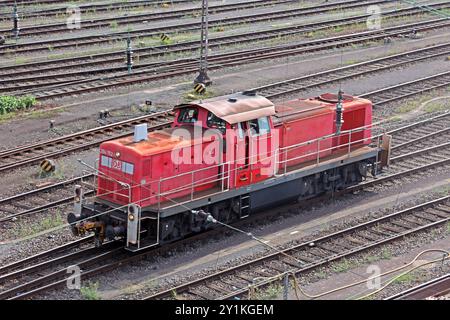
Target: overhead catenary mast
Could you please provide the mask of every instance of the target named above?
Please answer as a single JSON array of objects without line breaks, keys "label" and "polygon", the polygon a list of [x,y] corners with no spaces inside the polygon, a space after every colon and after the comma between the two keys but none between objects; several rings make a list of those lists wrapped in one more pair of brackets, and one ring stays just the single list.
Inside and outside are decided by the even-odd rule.
[{"label": "overhead catenary mast", "polygon": [[208,60],[207,62],[208,56],[208,0],[202,0],[202,9],[201,32],[201,41],[200,56],[199,73],[193,83],[201,83],[207,86],[212,83],[211,79],[207,76]]},{"label": "overhead catenary mast", "polygon": [[132,73],[133,59],[133,53],[131,45],[131,40],[130,35],[128,35],[127,42],[126,57],[127,55],[127,66],[128,74],[130,74]]},{"label": "overhead catenary mast", "polygon": [[15,38],[16,40],[19,36],[20,29],[19,26],[19,18],[17,4],[15,1],[13,9],[13,30],[12,30]]}]

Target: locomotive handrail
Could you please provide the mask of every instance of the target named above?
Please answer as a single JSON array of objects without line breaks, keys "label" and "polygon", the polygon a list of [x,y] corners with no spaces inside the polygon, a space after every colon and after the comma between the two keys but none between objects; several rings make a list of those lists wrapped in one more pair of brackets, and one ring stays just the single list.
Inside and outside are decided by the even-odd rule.
[{"label": "locomotive handrail", "polygon": [[[320,141],[322,140],[318,140],[318,146],[317,151],[305,154],[304,155],[293,158],[288,159],[282,161],[293,161],[304,157],[318,154],[335,149],[341,148],[347,146],[348,146],[347,154],[351,153],[351,145],[359,144],[360,143],[365,141],[366,140],[373,140],[374,138],[378,138],[378,139],[382,136],[373,136],[375,137],[364,138],[359,140],[351,141],[350,142],[337,145],[330,148],[320,149]],[[349,135],[349,140],[351,137],[351,135]],[[287,150],[285,150],[285,153],[287,153]],[[299,146],[295,148],[302,147],[300,146]]]},{"label": "locomotive handrail", "polygon": [[[161,200],[161,196],[170,199],[167,195],[174,194],[187,190],[190,190],[190,200],[194,199],[195,188],[214,183],[221,181],[221,186],[220,190],[223,192],[229,190],[230,186],[230,177],[229,173],[230,162],[225,162],[214,166],[210,166],[205,168],[201,168],[193,171],[182,173],[171,177],[161,178],[158,182],[158,207],[160,210]],[[169,190],[165,192],[161,192],[161,183],[169,180],[178,178],[187,175],[191,175],[191,183],[186,184],[173,189]],[[221,172],[195,181],[195,174],[207,170],[213,169],[216,168],[221,168]],[[225,173],[225,167],[228,166],[228,169]],[[225,180],[227,180],[226,189],[225,186]]]},{"label": "locomotive handrail", "polygon": [[[331,138],[336,138],[342,136],[343,134],[355,132],[359,131],[363,131],[374,128],[373,124],[371,124],[366,126],[356,128],[349,130],[341,131],[337,136],[336,133],[335,133],[327,135],[314,139],[299,143],[295,145],[292,145],[281,148],[278,149],[282,150],[292,148],[294,148],[311,144],[319,140],[323,140]],[[378,135],[376,136],[371,136],[370,138],[366,138],[364,139],[369,139],[377,137]]]},{"label": "locomotive handrail", "polygon": [[184,175],[188,175],[189,174],[207,170],[212,169],[215,167],[219,167],[229,163],[229,162],[224,163],[216,164],[217,165],[202,168],[187,172],[181,173],[173,176],[162,178],[156,181],[160,181],[162,182],[171,179],[180,177]]},{"label": "locomotive handrail", "polygon": [[[209,184],[215,182],[220,181],[225,179],[225,177],[215,179],[206,181],[205,182],[201,182],[203,180],[206,180],[214,177],[218,175],[213,175],[206,178],[197,181],[196,180],[194,184],[186,184],[170,190],[171,191],[164,192],[160,194],[163,195],[164,195],[182,191],[183,190],[189,188],[193,185],[197,186],[196,187]],[[219,176],[224,174],[220,173]],[[197,182],[200,182],[200,183],[197,184]]]},{"label": "locomotive handrail", "polygon": [[318,145],[318,151],[313,152],[309,153],[296,157],[283,160],[278,162],[279,164],[285,162],[289,162],[313,155],[317,155],[317,162],[320,157],[320,153],[321,153],[335,149],[338,149],[343,147],[348,146],[347,152],[347,156],[350,156],[351,150],[351,145],[355,145],[367,140],[375,138],[379,139],[378,140],[382,137],[377,135],[378,136],[371,137],[349,142],[350,143],[341,144],[331,147],[332,148],[319,149],[319,142]]},{"label": "locomotive handrail", "polygon": [[[275,150],[275,157],[274,176],[278,177],[286,174],[287,172],[288,163],[293,161],[312,156],[316,156],[316,165],[320,165],[321,154],[337,149],[340,149],[348,146],[346,155],[350,158],[351,150],[351,146],[363,143],[369,140],[372,144],[375,138],[377,142],[376,145],[380,147],[380,140],[382,136],[379,134],[352,141],[351,138],[354,133],[363,132],[374,127],[373,124],[344,131],[342,131],[339,135],[333,134],[321,137],[294,145],[288,146]],[[301,147],[309,146],[317,143],[317,147],[316,151],[310,152],[296,157],[288,158],[288,152]],[[336,145],[329,148],[320,149],[320,142],[329,139],[333,139],[335,138],[348,138],[348,142]],[[283,166],[283,173],[279,174],[280,165]],[[280,154],[284,154],[284,159],[280,161]]]},{"label": "locomotive handrail", "polygon": [[[158,209],[161,209],[161,203],[175,199],[185,197],[188,193],[176,197],[171,200],[170,196],[190,189],[190,200],[193,200],[197,188],[210,184],[219,182],[218,187],[221,192],[229,190],[230,186],[230,181],[233,173],[236,181],[236,173],[242,168],[235,165],[242,159],[232,159],[234,160],[182,173],[173,176],[156,179],[144,183],[126,184],[130,201],[131,203],[131,190],[134,188],[148,188],[153,194],[145,199],[141,199],[140,202],[157,198]],[[377,139],[377,146],[379,146],[381,135],[373,135],[352,141],[352,137],[357,133],[363,133],[367,130],[377,128],[373,124],[340,132],[340,134],[331,134],[293,145],[286,146],[281,148],[274,148],[272,152],[261,154],[251,155],[243,159],[251,159],[257,157],[259,162],[270,160],[270,166],[273,166],[273,176],[278,177],[288,173],[288,164],[294,161],[308,157],[315,156],[317,165],[321,164],[322,155],[331,150],[342,149],[347,146],[347,156],[351,156],[352,146],[368,141],[375,143],[374,139]],[[191,176],[190,182],[169,190],[164,190],[163,183],[170,180],[177,179],[188,176]],[[288,158],[288,152],[305,146],[309,146],[317,144],[316,151],[309,151],[305,154]],[[346,142],[322,149],[320,147],[322,143],[328,139],[336,139],[334,138],[346,139]],[[206,170],[212,170],[216,168],[221,168],[220,172],[215,171],[213,174],[195,180],[195,175]],[[119,193],[121,197],[128,197],[121,192],[118,192],[125,189],[116,190],[111,193]],[[248,165],[253,168],[255,164],[248,160]],[[281,159],[280,155],[284,155],[284,159]],[[285,173],[278,173],[281,169]],[[114,181],[111,177],[105,177]],[[167,197],[167,200],[162,199]]]}]

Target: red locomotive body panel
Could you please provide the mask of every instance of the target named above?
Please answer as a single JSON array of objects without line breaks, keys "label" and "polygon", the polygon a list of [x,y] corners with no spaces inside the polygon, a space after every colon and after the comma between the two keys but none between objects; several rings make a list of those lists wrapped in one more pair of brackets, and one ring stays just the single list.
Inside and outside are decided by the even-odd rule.
[{"label": "red locomotive body panel", "polygon": [[[184,196],[192,192],[191,188],[193,184],[195,192],[213,188],[218,172],[218,166],[206,164],[204,162],[196,163],[192,161],[196,153],[204,154],[214,138],[210,136],[198,139],[191,139],[177,134],[176,129],[172,128],[149,133],[146,141],[133,142],[133,136],[113,141],[106,142],[101,145],[101,157],[99,161],[99,171],[105,175],[99,175],[98,190],[98,196],[102,199],[123,205],[134,202],[143,207],[156,204],[159,200],[163,201]],[[193,176],[189,173],[199,169],[205,169],[198,172]]]},{"label": "red locomotive body panel", "polygon": [[137,197],[131,198],[131,187],[135,182],[135,177],[141,176],[141,168],[135,164],[139,161],[139,155],[135,150],[124,147],[119,139],[101,144],[100,155],[98,166],[99,172],[101,173],[98,177],[98,181],[97,196],[111,202],[123,205],[127,204]]},{"label": "red locomotive body panel", "polygon": [[[366,145],[370,144],[372,117],[372,103],[368,100],[344,95],[344,111],[343,118],[344,122],[341,131],[347,131],[365,127],[365,130],[359,130],[350,134],[340,134],[339,140],[335,140],[334,146],[339,145],[344,145],[349,143],[349,138],[352,143],[352,147],[359,144]],[[335,95],[329,94],[325,94],[321,96],[323,99],[327,99],[332,106],[337,102]]]},{"label": "red locomotive body panel", "polygon": [[292,166],[313,160],[317,158],[317,151],[321,149],[320,156],[323,157],[331,154],[332,140],[326,140],[320,144],[314,143],[307,145],[294,148],[288,148],[290,146],[294,146],[298,144],[316,139],[320,137],[332,134],[334,131],[334,113],[331,108],[317,101],[293,100],[277,106],[277,123],[276,128],[280,128],[280,149],[286,148],[279,156],[281,162],[289,159],[287,166]]},{"label": "red locomotive body panel", "polygon": [[[340,149],[348,148],[348,142],[351,137],[352,148],[368,144],[371,133],[370,127],[351,134],[336,135],[336,95],[326,94],[319,97],[305,100],[301,99],[289,101],[275,106],[269,105],[265,99],[253,98],[253,105],[238,104],[235,99],[213,101],[205,103],[180,105],[176,111],[173,128],[148,133],[146,141],[134,142],[132,136],[103,143],[100,149],[99,170],[102,174],[99,177],[97,197],[122,206],[132,202],[144,207],[184,197],[206,190],[211,190],[224,184],[224,177],[227,173],[226,189],[239,188],[272,177],[275,170],[261,170],[269,166],[261,161],[265,158],[274,158],[274,154],[278,151],[279,170],[285,167],[293,167],[338,153]],[[349,96],[343,96],[343,125],[340,131],[345,131],[371,125],[371,101]],[[264,120],[256,135],[250,119]],[[228,108],[234,108],[232,112],[223,115],[219,118],[216,114]],[[224,145],[217,147],[221,138],[225,138]],[[260,148],[263,142],[267,145],[265,150]],[[279,144],[272,143],[272,139],[278,139]],[[209,159],[205,159],[204,155],[209,155]],[[322,140],[316,139],[328,136]]]},{"label": "red locomotive body panel", "polygon": [[[279,156],[280,162],[280,168],[287,159],[287,166],[293,166],[328,156],[343,148],[348,148],[349,137],[352,140],[352,148],[358,145],[369,144],[371,133],[372,106],[370,101],[362,99],[344,95],[343,104],[344,111],[343,116],[344,122],[340,131],[346,131],[367,126],[366,130],[360,130],[352,134],[346,133],[319,141],[313,141],[319,138],[334,135],[336,132],[336,111],[337,96],[333,94],[325,94],[318,97],[306,100],[300,99],[290,101],[276,105],[275,128],[280,129],[280,145],[281,153]],[[308,141],[312,141],[311,143],[307,144]],[[293,147],[299,144],[301,146]]]}]

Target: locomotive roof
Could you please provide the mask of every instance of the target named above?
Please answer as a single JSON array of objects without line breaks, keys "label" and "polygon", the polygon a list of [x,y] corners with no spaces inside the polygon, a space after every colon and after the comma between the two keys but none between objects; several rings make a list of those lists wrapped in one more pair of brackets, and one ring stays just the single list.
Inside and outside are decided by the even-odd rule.
[{"label": "locomotive roof", "polygon": [[[330,113],[335,111],[335,107],[338,100],[336,94],[326,93],[314,98],[304,99],[297,99],[280,103],[276,107],[276,114],[273,120],[274,126],[279,125],[285,122],[302,118],[314,116],[321,114]],[[366,105],[372,103],[368,100],[344,94],[343,97],[343,101],[345,108],[352,108]]]},{"label": "locomotive roof", "polygon": [[193,127],[186,127],[181,130],[178,128],[167,128],[160,130],[149,132],[147,135],[147,139],[135,143],[132,136],[128,136],[115,140],[106,141],[101,144],[101,149],[127,150],[126,154],[145,156],[163,153],[169,151],[177,150],[181,148],[201,143],[209,140],[221,135],[219,131],[202,129],[202,134],[197,139]]},{"label": "locomotive roof", "polygon": [[271,101],[264,97],[251,93],[243,92],[219,97],[182,104],[175,106],[174,109],[177,109],[192,106],[197,106],[205,109],[211,112],[216,116],[231,124],[259,118],[265,116],[271,116],[275,114],[275,106]]}]

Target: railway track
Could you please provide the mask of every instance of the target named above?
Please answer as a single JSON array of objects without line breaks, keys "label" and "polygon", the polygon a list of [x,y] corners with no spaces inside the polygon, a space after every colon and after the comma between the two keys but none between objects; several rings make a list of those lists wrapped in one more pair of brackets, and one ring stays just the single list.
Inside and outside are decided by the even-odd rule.
[{"label": "railway track", "polygon": [[450,164],[450,145],[449,141],[450,131],[450,111],[446,113],[427,119],[410,124],[389,131],[386,133],[392,135],[393,141],[391,158],[389,168],[385,168],[383,172],[375,178],[371,177],[367,177],[366,181],[346,189],[342,193],[349,193],[356,192],[370,188],[405,177],[416,175],[426,174],[430,169],[439,168],[447,168]]},{"label": "railway track", "polygon": [[0,274],[0,285],[2,289],[0,293],[0,299],[16,299],[48,289],[56,282],[60,284],[65,284],[71,275],[67,272],[68,267],[76,265],[83,270],[91,268],[99,265],[105,265],[106,261],[111,261],[125,259],[127,253],[117,242],[111,242],[99,248],[93,247],[86,247],[70,253],[63,252],[55,257],[51,257],[40,262],[35,262],[25,267],[19,268],[4,274]]},{"label": "railway track", "polygon": [[450,141],[450,110],[448,112],[410,124],[386,132],[393,137],[391,152],[391,156],[395,157],[403,154],[407,154],[418,150],[422,150],[435,145],[439,145]]},{"label": "railway track", "polygon": [[450,273],[443,276],[435,279],[434,279],[401,292],[390,297],[384,300],[420,300],[432,298],[438,298],[450,294]]},{"label": "railway track", "polygon": [[[110,71],[126,71],[123,64],[124,54],[122,50],[113,52],[81,56],[71,58],[55,59],[51,59],[43,61],[14,65],[0,67],[0,74],[6,79],[12,80],[16,77],[27,76],[52,72],[55,76],[59,76],[58,71],[64,70],[69,67],[70,69],[90,68],[89,72],[95,74],[99,72],[104,73]],[[317,30],[317,28],[326,27],[331,23],[340,22],[346,24],[354,22],[355,16],[346,21],[339,20],[329,21],[326,25],[320,24],[311,25],[295,26],[273,29],[269,29],[235,35],[209,38],[209,44],[211,49],[218,48],[226,45],[252,41],[271,39],[271,38],[296,34],[308,26]],[[189,41],[170,45],[142,48],[133,48],[134,53],[139,56],[140,61],[147,59],[154,58],[167,53],[176,53],[194,51],[198,50],[198,41]],[[136,70],[142,67],[148,67],[145,63],[133,65]],[[101,68],[93,69],[93,67],[107,64],[109,68]],[[405,10],[392,11],[393,14],[404,14]],[[368,16],[362,16],[362,20],[360,19],[355,21],[365,21]],[[320,43],[320,39],[319,42],[308,42],[309,45],[314,45]],[[435,5],[448,5],[446,2]],[[384,13],[389,16],[388,12]]]},{"label": "railway track", "polygon": [[[21,42],[11,44],[7,44],[0,47],[0,55],[11,54],[30,53],[38,51],[48,51],[50,47],[52,51],[74,47],[78,49],[84,46],[96,45],[118,41],[124,42],[127,38],[133,39],[158,36],[162,33],[185,32],[198,30],[201,24],[195,21],[190,23],[178,23],[161,27],[152,27],[126,31],[58,39],[45,39],[37,41]],[[261,22],[300,16],[323,13],[334,10],[338,7],[332,3],[319,6],[302,8],[290,10],[282,10],[269,13],[263,13],[244,16],[236,16],[228,18],[218,19],[209,19],[209,27],[219,26],[222,27],[243,23],[241,22]],[[279,29],[285,32],[290,30],[291,34],[300,32],[301,30],[308,31],[313,31],[319,27],[328,28],[352,24],[357,22],[364,23],[370,15],[365,14],[355,16],[299,25]],[[402,17],[410,15],[427,14],[417,8],[404,8],[406,9],[393,10],[380,13],[383,18],[389,18]],[[448,3],[442,2],[430,5],[430,6],[436,9],[443,9],[448,8]],[[370,1],[364,1],[342,7],[349,8],[356,6],[368,5]],[[180,43],[179,45],[185,45],[192,44],[196,45],[198,50],[198,41]],[[150,50],[161,50],[161,47],[144,48]],[[265,31],[266,33],[275,31],[272,29]],[[380,2],[377,0],[373,0],[370,3]],[[336,7],[328,7],[333,4]]]},{"label": "railway track", "polygon": [[[62,155],[96,146],[102,142],[119,137],[129,135],[132,127],[136,124],[145,122],[149,123],[150,130],[154,130],[168,126],[171,122],[171,115],[167,112],[163,112],[155,114],[148,115],[81,132],[51,140],[30,145],[7,150],[0,152],[0,172],[20,167],[28,164],[32,164],[47,158],[57,157]],[[361,96],[375,100],[374,107],[379,107],[389,102],[421,93],[445,86],[450,83],[450,72],[445,72],[438,75],[424,78],[397,85],[402,90],[396,90],[390,87],[366,94]],[[267,86],[262,89],[255,88],[251,89],[262,93],[269,98],[281,96],[281,92],[272,93],[264,91]],[[399,56],[397,55],[392,60],[393,66],[397,66],[402,63],[403,59],[398,60]],[[286,93],[292,93],[292,89],[283,82],[282,85]],[[410,54],[418,59],[424,51],[420,51],[415,55]],[[440,54],[430,49],[431,55]],[[332,78],[329,82],[336,81],[336,78]],[[315,85],[323,84],[327,82],[323,81]],[[374,65],[379,65],[378,58]],[[356,75],[360,74],[357,68]],[[382,60],[384,64],[387,60]],[[274,90],[271,86],[269,90]],[[385,98],[390,95],[389,99]]]},{"label": "railway track", "polygon": [[[254,91],[263,96],[272,98],[272,99],[305,90],[306,89],[347,79],[365,75],[385,70],[428,59],[441,57],[447,55],[450,49],[450,43],[439,45],[389,56],[364,62],[358,63],[343,67],[332,69],[326,71],[304,76],[250,89],[250,91]],[[362,96],[367,97],[375,95],[377,92],[372,93]],[[379,104],[383,104],[379,97]]]},{"label": "railway track", "polygon": [[[0,299],[20,299],[29,298],[37,294],[65,285],[70,276],[67,272],[67,266],[77,265],[82,269],[81,278],[83,280],[127,264],[138,261],[149,255],[156,256],[186,243],[208,238],[219,231],[215,229],[160,247],[154,248],[135,254],[122,250],[111,243],[102,249],[89,247],[70,253],[66,252],[60,247],[41,254],[18,261],[0,269],[0,286],[2,290],[0,294]],[[423,224],[413,230],[408,230],[402,234],[396,234],[389,239],[385,239],[381,242],[377,240],[376,244],[369,246],[361,244],[361,252],[367,246],[367,248],[400,238],[408,234],[442,224],[450,218],[450,211],[443,211],[447,216],[443,217],[435,212],[423,214],[421,222],[428,222],[427,226]],[[394,215],[398,216],[409,215],[411,211],[419,209],[432,207],[432,210],[440,209],[440,204],[444,203],[445,208],[449,208],[449,196],[440,199],[397,213],[368,222],[362,225],[371,226],[387,219],[395,219]],[[316,244],[326,242],[326,240],[338,238],[338,234],[346,234],[352,229],[352,233],[364,228],[360,225],[349,229],[311,241]],[[173,287],[148,298],[162,298],[167,294],[172,295]],[[69,249],[91,240],[86,238],[64,246]],[[317,266],[345,256],[342,256],[323,259]],[[358,249],[352,252],[345,252],[347,256],[360,251]],[[246,221],[242,220],[233,225],[238,226]],[[430,217],[439,217],[446,220],[436,220]],[[177,286],[177,295],[181,293]],[[394,230],[390,229],[390,236]],[[308,261],[306,256],[303,261]],[[265,216],[271,216],[267,212]],[[315,266],[307,266],[311,268]]]},{"label": "railway track", "polygon": [[0,268],[0,286],[1,288],[1,283],[7,279],[13,278],[14,272],[17,276],[21,269],[24,274],[32,264],[36,265],[41,263],[47,260],[48,261],[53,260],[57,258],[62,255],[67,255],[68,251],[80,249],[84,245],[92,242],[92,236],[87,236],[89,237],[81,238],[76,240],[54,248],[45,251],[16,261],[2,266]]},{"label": "railway track", "polygon": [[[375,72],[433,58],[437,58],[450,54],[450,42],[421,49],[420,49],[352,65],[344,67],[332,69],[299,78],[273,84],[255,89],[265,95],[270,95],[275,98],[277,92],[285,94],[287,85],[292,93],[312,86],[316,86],[322,82],[329,83],[348,78]],[[47,75],[20,77],[21,72],[14,74],[6,74],[7,68],[2,71],[0,67],[0,74],[5,74],[3,79],[0,80],[0,93],[10,93],[18,95],[33,92],[27,90],[35,88],[34,93],[39,98],[45,98],[46,96],[40,96],[36,88],[43,87],[39,90],[43,90],[50,85],[62,85],[81,81],[83,86],[88,86],[90,79],[96,72],[92,70],[88,71],[75,71],[55,74],[51,72]],[[179,67],[196,69],[196,60],[184,59],[180,62],[174,61],[155,63],[150,63],[155,68],[143,70],[142,72],[156,74],[152,77],[161,77],[157,73],[163,74],[168,71],[175,70]],[[249,59],[252,61],[258,56],[249,56],[250,52],[245,51],[244,55],[237,53],[232,53],[231,62],[234,59],[242,60]],[[212,68],[217,64],[222,64],[221,59],[229,55],[218,55],[218,62],[216,57],[212,56],[210,63]],[[261,59],[273,57],[272,51],[276,54],[285,54],[274,50],[267,50],[267,56],[261,55]],[[63,87],[59,89],[67,92],[67,88]],[[258,49],[250,53],[258,54]],[[128,78],[128,72],[123,76]],[[107,70],[116,70],[114,67]],[[105,69],[97,69],[106,72]]]},{"label": "railway track", "polygon": [[[9,221],[14,221],[19,217],[44,211],[73,201],[73,194],[74,186],[81,183],[85,186],[85,196],[90,196],[94,194],[94,185],[93,187],[94,178],[94,174],[87,174],[83,176],[70,179],[26,192],[2,199],[0,199],[0,224]],[[92,185],[92,188],[86,188],[87,185]]]},{"label": "railway track", "polygon": [[[394,36],[409,34],[415,30],[423,31],[438,28],[443,28],[450,25],[450,19],[445,21],[420,23],[399,27],[388,28],[382,31],[360,33],[337,37],[311,42],[294,45],[248,50],[231,53],[214,55],[209,58],[209,70],[215,70],[251,63],[309,52],[313,52],[372,41],[379,41],[389,35]],[[184,59],[164,63],[162,68],[160,63],[156,68],[137,71],[131,75],[127,73],[110,77],[72,81],[62,80],[55,80],[52,85],[45,85],[36,89],[26,89],[32,85],[24,83],[15,87],[23,90],[8,92],[12,95],[21,95],[30,94],[41,100],[60,97],[125,86],[159,80],[177,76],[192,74],[198,72],[198,62],[194,59]]]},{"label": "railway track", "polygon": [[[255,22],[294,17],[327,12],[331,10],[353,8],[375,4],[388,3],[388,0],[367,0],[360,2],[353,0],[349,0],[342,2],[325,3],[319,6],[310,6],[302,8],[275,10],[269,12],[248,14],[225,18],[209,19],[209,24],[211,27],[219,25],[223,26],[244,22]],[[184,9],[167,12],[163,12],[135,15],[137,16],[130,15],[123,17],[122,22],[124,23],[136,21],[142,22],[143,19],[148,22],[172,19],[179,19],[189,14],[199,13],[199,8],[193,9]],[[131,38],[146,36],[154,32],[168,32],[192,30],[200,29],[200,22],[173,23],[169,26],[153,27],[142,28],[134,30],[130,30],[129,35]],[[21,37],[27,37],[56,32],[67,31],[67,26],[64,22],[59,24],[22,27],[20,33]],[[86,36],[82,36],[77,38],[66,38],[49,42],[53,44],[75,40],[78,45],[82,44],[81,38],[86,41],[93,40],[97,40],[103,43],[106,38],[115,40],[127,37],[128,31],[118,31]],[[111,18],[107,18],[84,22],[83,28],[107,27],[117,19]],[[246,5],[233,4],[215,5],[214,10],[218,12],[227,11],[241,8],[245,8]],[[288,0],[259,0],[261,5],[266,5],[272,1],[290,1]],[[0,34],[6,35],[12,31],[9,30],[0,30]],[[6,44],[6,48],[15,49],[15,44]],[[19,46],[27,43],[18,43]],[[255,2],[249,6],[254,6]]]},{"label": "railway track", "polygon": [[[148,23],[160,21],[166,21],[170,19],[182,19],[190,15],[196,16],[200,16],[201,12],[201,6],[192,8],[172,10],[168,11],[152,12],[136,14],[127,14],[122,16],[118,16],[85,20],[80,21],[80,26],[82,29],[101,28],[110,28],[112,22],[118,26],[136,23],[142,24],[143,22]],[[251,1],[213,5],[209,6],[210,14],[216,14],[239,10],[258,8],[263,8],[268,6],[291,3],[297,0],[253,0]],[[37,36],[41,34],[47,35],[53,33],[67,32],[67,22],[58,22],[58,23],[21,26],[20,32],[20,36]],[[11,34],[11,29],[0,29],[0,34]]]},{"label": "railway track", "polygon": [[367,93],[360,96],[368,99],[372,99],[375,106],[387,104],[396,101],[410,97],[419,93],[423,93],[442,88],[450,84],[450,72],[444,72],[439,74],[400,84]]},{"label": "railway track", "polygon": [[164,111],[143,116],[87,130],[46,141],[7,150],[0,152],[0,159],[5,162],[0,168],[0,172],[22,166],[28,164],[36,163],[47,157],[57,157],[74,151],[78,151],[97,146],[102,142],[130,135],[133,127],[138,124],[147,123],[149,126],[149,130],[157,130],[169,126],[172,121],[172,111]]},{"label": "railway track", "polygon": [[[93,12],[97,13],[102,12],[107,12],[127,9],[140,8],[153,7],[164,4],[167,4],[168,1],[162,0],[161,1],[157,0],[142,0],[140,1],[114,2],[106,4],[97,3],[87,4],[82,4],[78,5],[81,14]],[[40,17],[63,16],[67,15],[67,6],[59,7],[52,7],[41,9],[34,9],[26,8],[27,4],[23,2],[22,6],[18,1],[19,15],[22,20],[31,18]],[[10,20],[11,18],[12,6],[14,5],[14,1],[10,1],[12,3],[0,4],[6,6],[2,13],[0,13],[0,21],[5,20]],[[195,0],[170,0],[171,5],[172,4],[195,3],[200,2]],[[30,3],[27,5],[34,5],[34,3]],[[60,1],[54,3],[60,3]]]},{"label": "railway track", "polygon": [[[71,203],[73,199],[73,187],[82,181],[86,188],[85,191],[87,196],[92,195],[94,188],[92,181],[94,176],[92,173],[84,176],[71,179],[0,200],[0,223],[12,221],[22,216],[37,213],[65,204]],[[401,170],[395,167],[395,163],[404,158],[402,155],[414,155],[414,152],[418,152],[417,156],[421,156],[421,151],[426,150],[430,152],[442,150],[449,146],[445,143],[450,140],[450,112],[413,123],[393,130],[389,130],[387,133],[393,136],[393,145],[392,152],[394,169],[390,175],[401,176]],[[58,149],[62,152],[67,149],[63,147],[65,139],[49,143],[40,144],[33,147],[41,151],[44,145],[54,145],[59,142]],[[432,162],[416,168],[416,172],[421,168],[425,169],[436,165]],[[389,180],[393,179],[389,175],[385,177],[378,177],[376,181]],[[24,149],[25,154],[32,153],[31,149]],[[15,159],[21,155],[12,153],[12,157]],[[374,182],[367,181],[365,185],[367,187]],[[122,131],[122,123],[118,123],[117,126]],[[112,131],[115,125],[110,125],[108,129]],[[82,149],[91,145],[81,144]],[[444,165],[448,162],[445,159],[440,165]],[[383,96],[384,92],[379,90],[379,95]],[[419,94],[424,86],[419,86]],[[170,118],[167,118],[167,126],[170,122]],[[113,139],[108,135],[106,139]],[[68,139],[74,138],[68,135]],[[26,161],[33,161],[33,159],[29,159]],[[18,166],[23,165],[18,162]],[[415,160],[409,162],[415,163]],[[153,130],[156,128],[149,128]]]},{"label": "railway track", "polygon": [[[40,5],[46,5],[61,4],[61,0],[0,0],[0,5],[5,6],[11,6],[15,4],[19,7],[26,7]],[[138,1],[126,1],[126,3],[167,3],[167,1],[153,0],[142,0]],[[195,2],[195,0],[170,0],[171,3],[184,3]],[[112,2],[112,4],[116,3],[117,2]]]},{"label": "railway track", "polygon": [[288,272],[297,276],[321,266],[368,250],[383,245],[446,223],[450,220],[450,196],[441,198],[383,216],[331,234],[272,253],[248,262],[237,265],[227,269],[204,276],[184,284],[157,292],[144,298],[144,300],[159,299],[173,299],[174,295],[180,299],[194,300],[199,299],[219,299],[248,298],[252,290],[259,290],[282,279],[284,274]]},{"label": "railway track", "polygon": [[[410,163],[415,163],[416,159],[409,161],[408,159],[405,164],[396,167],[396,163],[406,158],[406,156],[413,156],[420,157],[424,153],[437,153],[434,157],[442,160],[442,156],[441,152],[449,148],[448,142],[450,139],[450,112],[416,122],[387,132],[389,134],[393,136],[393,145],[392,149],[393,163],[392,174],[399,174]],[[83,184],[85,188],[85,195],[90,196],[94,194],[95,187],[93,182],[94,174],[88,174],[81,177],[74,178],[13,196],[0,200],[0,223],[13,222],[20,217],[45,211],[66,204],[71,204],[73,200],[73,193],[74,185],[79,184]],[[370,179],[365,185],[366,187],[373,183],[378,183],[379,179],[389,180],[392,178],[388,175],[387,177],[381,176],[371,182]],[[433,167],[433,163],[427,162],[426,166]],[[441,165],[445,165],[445,160]]]},{"label": "railway track", "polygon": [[214,234],[218,230],[210,230],[203,233],[197,234],[179,241],[165,245],[164,247],[155,247],[136,253],[129,252],[120,247],[121,242],[110,242],[105,246],[98,248],[89,246],[67,254],[67,250],[77,247],[89,241],[92,243],[92,237],[87,237],[34,256],[21,260],[0,268],[0,300],[6,299],[11,300],[28,298],[51,289],[64,286],[71,275],[66,272],[69,266],[77,265],[81,270],[81,280],[112,270],[122,265],[140,260],[151,254],[156,256],[190,242],[205,239]]},{"label": "railway track", "polygon": [[[15,299],[26,298],[45,291],[65,284],[69,276],[66,272],[67,266],[77,264],[83,269],[83,279],[114,269],[123,264],[138,260],[151,253],[156,254],[161,251],[149,251],[134,255],[113,247],[101,251],[90,247],[70,253],[65,252],[61,247],[39,255],[38,258],[31,257],[0,269],[0,285],[4,289],[0,294],[0,299]],[[429,168],[442,165],[443,157],[448,165],[450,161],[450,143],[448,142],[422,149],[417,146],[415,152],[410,149],[413,145],[426,142],[443,126],[448,124],[450,120],[450,114],[441,114],[441,115],[399,128],[388,132],[399,136],[399,142],[394,146],[394,150],[405,148],[400,154],[392,159],[392,164],[401,163],[397,171],[367,182],[361,185],[344,190],[341,194],[359,190],[416,172],[416,168],[412,168],[409,164],[423,162],[424,155],[429,156],[426,164]],[[90,240],[86,239],[76,243],[72,243],[64,246],[70,249]],[[408,144],[405,140],[408,136],[416,142]],[[12,281],[12,286],[2,285],[5,281]],[[200,239],[207,236],[211,233],[197,235]],[[30,277],[35,273],[39,274],[38,278]],[[21,284],[17,285],[18,279],[20,279]],[[180,245],[176,241],[173,246]],[[169,247],[165,247],[157,250],[163,250]],[[261,218],[255,215],[256,219]],[[56,251],[59,255],[55,256]]]}]

